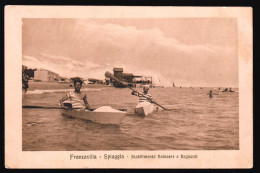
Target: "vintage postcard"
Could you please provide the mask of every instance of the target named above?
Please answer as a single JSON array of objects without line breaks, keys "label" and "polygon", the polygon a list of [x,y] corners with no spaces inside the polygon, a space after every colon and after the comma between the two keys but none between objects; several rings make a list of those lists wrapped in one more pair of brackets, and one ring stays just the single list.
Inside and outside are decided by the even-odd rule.
[{"label": "vintage postcard", "polygon": [[102,6],[5,6],[5,168],[208,168],[253,168],[253,160],[252,65],[252,8],[248,7],[146,7]]}]

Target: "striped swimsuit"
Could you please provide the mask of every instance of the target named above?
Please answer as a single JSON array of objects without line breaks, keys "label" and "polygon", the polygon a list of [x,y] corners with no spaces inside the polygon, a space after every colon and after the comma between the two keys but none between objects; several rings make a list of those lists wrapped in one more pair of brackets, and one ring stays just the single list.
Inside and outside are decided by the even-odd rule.
[{"label": "striped swimsuit", "polygon": [[142,95],[141,95],[137,93],[137,95],[139,98],[139,103],[145,102],[149,102],[150,98],[151,100],[152,98],[151,94],[147,93],[147,94],[142,93]]},{"label": "striped swimsuit", "polygon": [[69,98],[72,105],[72,108],[85,108],[86,107],[84,101],[82,99],[78,98],[76,94],[74,92],[70,92],[68,93],[67,94],[67,95]]}]

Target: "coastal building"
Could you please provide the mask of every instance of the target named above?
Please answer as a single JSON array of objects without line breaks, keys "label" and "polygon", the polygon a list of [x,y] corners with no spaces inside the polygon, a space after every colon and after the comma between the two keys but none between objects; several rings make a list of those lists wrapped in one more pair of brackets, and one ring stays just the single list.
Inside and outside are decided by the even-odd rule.
[{"label": "coastal building", "polygon": [[[121,81],[126,82],[127,82],[130,87],[134,87],[143,85],[147,84],[152,85],[152,77],[145,76],[135,75],[131,73],[123,73],[123,68],[113,68],[114,76]],[[122,88],[125,87],[125,86],[118,82],[111,79],[110,80],[106,78],[105,80],[107,85],[109,85],[111,82],[115,88],[116,87]]]},{"label": "coastal building", "polygon": [[131,73],[123,73],[123,68],[113,68],[114,74],[115,77],[121,81],[128,82],[126,83],[131,83],[133,82],[135,77],[138,77],[136,76],[135,76]]},{"label": "coastal building", "polygon": [[[123,73],[123,68],[113,68],[114,76],[121,81],[129,83],[131,86],[132,81],[133,83],[134,75],[131,73]],[[113,83],[114,88],[115,87],[121,88],[126,87],[120,83],[116,81],[113,81],[111,78],[110,82]]]},{"label": "coastal building", "polygon": [[117,79],[122,80],[123,80],[123,68],[113,68],[114,75]]},{"label": "coastal building", "polygon": [[140,76],[135,76],[135,78],[133,82],[134,84],[135,82],[135,87],[138,88],[142,87],[144,85],[150,85],[148,86],[153,87],[152,84],[152,76],[144,76],[138,75]]},{"label": "coastal building", "polygon": [[37,69],[34,73],[34,79],[37,80],[48,82],[57,81],[59,81],[60,77],[59,78],[59,74],[56,73],[45,69],[39,68],[41,69]]}]

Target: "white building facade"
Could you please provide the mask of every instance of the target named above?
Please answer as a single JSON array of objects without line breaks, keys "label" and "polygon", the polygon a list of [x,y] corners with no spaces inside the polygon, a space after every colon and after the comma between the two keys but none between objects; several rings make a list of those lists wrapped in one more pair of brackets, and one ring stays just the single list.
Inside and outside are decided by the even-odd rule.
[{"label": "white building facade", "polygon": [[53,72],[45,69],[37,69],[34,73],[34,79],[37,80],[43,81],[46,82],[59,81],[59,74]]}]

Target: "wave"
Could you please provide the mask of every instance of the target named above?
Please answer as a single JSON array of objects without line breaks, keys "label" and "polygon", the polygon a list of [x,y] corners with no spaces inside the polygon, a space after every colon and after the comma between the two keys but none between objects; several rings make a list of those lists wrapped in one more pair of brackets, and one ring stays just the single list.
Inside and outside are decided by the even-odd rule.
[{"label": "wave", "polygon": [[[26,94],[38,94],[51,93],[66,92],[70,92],[75,90],[73,89],[52,89],[48,90],[39,90],[27,91]],[[81,89],[81,91],[100,91],[101,89],[83,88],[85,89]]]}]

